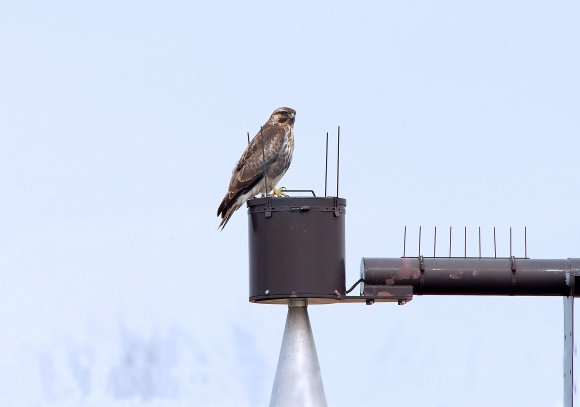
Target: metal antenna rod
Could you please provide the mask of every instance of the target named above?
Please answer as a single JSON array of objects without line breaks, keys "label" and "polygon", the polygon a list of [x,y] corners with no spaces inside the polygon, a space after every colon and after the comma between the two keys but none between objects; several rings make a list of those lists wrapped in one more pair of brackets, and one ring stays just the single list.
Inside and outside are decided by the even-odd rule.
[{"label": "metal antenna rod", "polygon": [[496,228],[495,225],[493,229],[494,245],[494,258],[497,258],[496,243]]},{"label": "metal antenna rod", "polygon": [[433,257],[436,257],[436,248],[437,232],[437,228],[435,225],[434,230],[434,238]]},{"label": "metal antenna rod", "polygon": [[422,228],[420,225],[419,230],[419,247],[418,245],[419,251],[419,256],[421,256],[421,236]]},{"label": "metal antenna rod", "polygon": [[406,242],[407,232],[407,228],[405,224],[404,231],[404,236],[403,253],[403,257],[406,257]]},{"label": "metal antenna rod", "polygon": [[268,188],[267,180],[266,167],[265,150],[264,143],[264,139],[262,135],[262,126],[260,129],[260,137],[262,142],[263,168],[264,177],[265,189],[265,194],[267,198],[269,193]]},{"label": "metal antenna rod", "polygon": [[248,144],[250,144],[250,137],[249,132],[247,132],[247,136]]},{"label": "metal antenna rod", "polygon": [[509,230],[510,246],[510,259],[512,256],[512,227],[510,226]]},{"label": "metal antenna rod", "polygon": [[528,258],[527,249],[527,226],[525,226],[524,229],[525,248],[525,258]]},{"label": "metal antenna rod", "polygon": [[481,228],[479,225],[478,229],[479,235],[479,258],[481,258]]},{"label": "metal antenna rod", "polygon": [[466,257],[466,251],[467,243],[466,245],[467,234],[466,229],[467,229],[465,225],[464,230],[464,257]]},{"label": "metal antenna rod", "polygon": [[339,180],[340,160],[340,126],[338,126],[337,139],[337,184],[336,191],[337,189],[336,196],[339,197]]},{"label": "metal antenna rod", "polygon": [[449,257],[451,257],[452,249],[452,228],[450,225],[449,230]]},{"label": "metal antenna rod", "polygon": [[327,131],[326,134],[326,151],[325,170],[325,195],[323,196],[327,197],[327,183],[328,165],[328,145],[329,135]]}]

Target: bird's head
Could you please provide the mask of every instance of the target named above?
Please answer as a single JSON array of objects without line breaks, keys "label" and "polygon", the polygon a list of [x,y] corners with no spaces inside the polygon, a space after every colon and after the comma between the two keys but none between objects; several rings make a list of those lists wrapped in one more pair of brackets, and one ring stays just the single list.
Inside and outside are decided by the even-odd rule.
[{"label": "bird's head", "polygon": [[286,124],[293,125],[295,120],[296,113],[294,109],[287,107],[282,107],[277,109],[272,113],[270,117],[269,122],[273,123],[282,124]]}]

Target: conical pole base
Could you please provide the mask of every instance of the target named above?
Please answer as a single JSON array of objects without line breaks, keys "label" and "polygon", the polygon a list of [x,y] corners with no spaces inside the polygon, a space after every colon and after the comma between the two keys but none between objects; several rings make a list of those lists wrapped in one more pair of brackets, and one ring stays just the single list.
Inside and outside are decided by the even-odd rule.
[{"label": "conical pole base", "polygon": [[286,323],[269,407],[327,407],[318,359],[313,336],[307,311],[307,299],[290,299]]}]

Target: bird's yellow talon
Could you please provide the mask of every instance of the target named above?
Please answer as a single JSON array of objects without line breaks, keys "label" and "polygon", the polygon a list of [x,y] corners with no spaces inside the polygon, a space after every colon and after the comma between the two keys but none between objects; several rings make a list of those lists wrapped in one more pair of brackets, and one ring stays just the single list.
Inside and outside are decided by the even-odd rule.
[{"label": "bird's yellow talon", "polygon": [[288,195],[283,192],[286,188],[285,187],[282,187],[278,188],[273,188],[272,193],[273,196],[278,197],[285,196],[283,197],[288,197]]}]

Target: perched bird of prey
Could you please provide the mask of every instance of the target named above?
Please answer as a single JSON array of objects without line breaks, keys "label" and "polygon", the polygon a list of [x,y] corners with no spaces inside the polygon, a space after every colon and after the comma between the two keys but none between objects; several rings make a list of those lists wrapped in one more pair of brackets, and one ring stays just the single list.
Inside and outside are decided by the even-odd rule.
[{"label": "perched bird of prey", "polygon": [[294,133],[293,128],[296,112],[292,108],[282,107],[276,109],[247,147],[242,156],[233,170],[227,193],[223,199],[217,211],[217,216],[221,216],[221,222],[219,226],[223,229],[236,209],[241,207],[246,201],[259,193],[266,194],[271,191],[274,196],[284,195],[281,189],[274,188],[288,169],[291,162],[294,145]]}]

